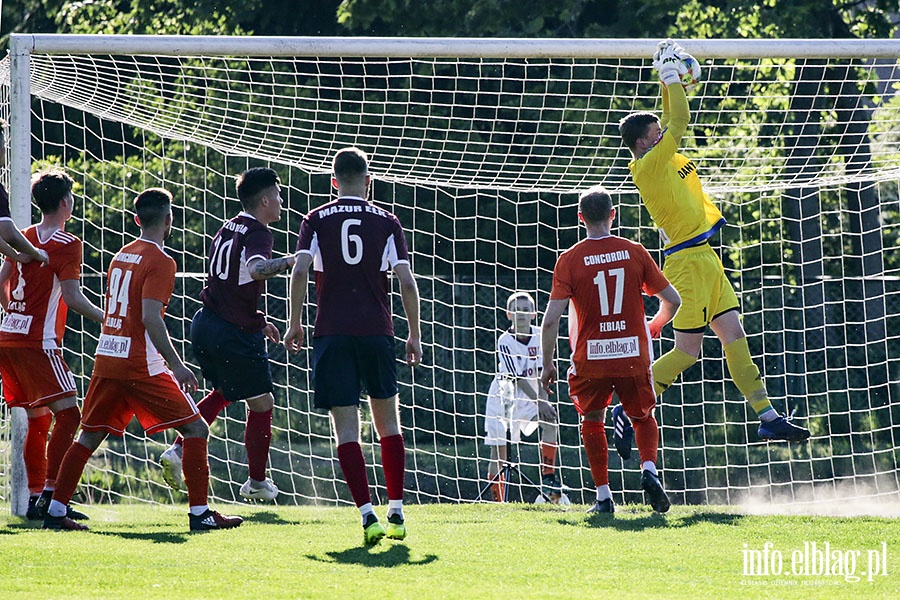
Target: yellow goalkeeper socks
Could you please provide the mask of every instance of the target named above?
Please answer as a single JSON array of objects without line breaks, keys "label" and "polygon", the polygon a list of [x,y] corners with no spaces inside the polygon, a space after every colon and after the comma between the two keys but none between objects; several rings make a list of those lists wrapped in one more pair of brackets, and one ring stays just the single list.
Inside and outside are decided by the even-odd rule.
[{"label": "yellow goalkeeper socks", "polygon": [[660,395],[674,382],[681,373],[696,362],[697,358],[690,355],[676,348],[674,348],[662,356],[653,363],[652,368],[652,372],[654,383],[654,387],[656,395]]},{"label": "yellow goalkeeper socks", "polygon": [[760,416],[769,411],[775,412],[768,398],[766,389],[758,368],[751,357],[746,336],[727,344],[723,348],[727,365],[733,381],[756,413]]}]

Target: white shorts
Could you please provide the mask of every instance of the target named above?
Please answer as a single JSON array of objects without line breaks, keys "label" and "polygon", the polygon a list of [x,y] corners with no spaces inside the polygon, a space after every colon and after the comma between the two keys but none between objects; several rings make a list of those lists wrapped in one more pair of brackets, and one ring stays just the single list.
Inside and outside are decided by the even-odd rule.
[{"label": "white shorts", "polygon": [[507,431],[509,431],[511,443],[518,443],[523,435],[528,436],[535,432],[538,426],[538,403],[524,395],[516,386],[514,382],[495,378],[490,387],[487,400],[485,415],[485,444],[491,446],[500,446],[506,444]]}]

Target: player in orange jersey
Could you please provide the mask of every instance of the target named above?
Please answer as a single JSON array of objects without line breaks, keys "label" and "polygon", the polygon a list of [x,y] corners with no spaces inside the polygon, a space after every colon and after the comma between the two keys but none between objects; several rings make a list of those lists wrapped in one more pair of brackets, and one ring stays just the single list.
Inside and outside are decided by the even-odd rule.
[{"label": "player in orange jersey", "polygon": [[[663,326],[673,318],[680,304],[680,297],[643,246],[610,233],[615,214],[610,195],[601,188],[593,188],[579,198],[579,219],[586,227],[587,237],[561,255],[554,270],[552,291],[542,324],[543,366],[541,384],[549,394],[558,374],[554,361],[560,318],[569,306],[569,338],[573,356],[568,372],[569,394],[582,419],[582,437],[597,490],[597,500],[588,513],[613,513],[614,509],[609,487],[607,438],[604,429],[605,412],[615,391],[633,424],[642,465],[642,486],[654,510],[665,513],[671,504],[658,478],[656,465],[659,437],[657,423],[653,414],[656,403],[650,368],[652,357],[651,338],[658,337]],[[647,324],[641,292],[656,296],[660,301],[659,311]]]},{"label": "player in orange jersey", "polygon": [[[19,406],[26,410],[29,424],[24,446],[24,458],[30,494],[26,516],[30,519],[43,519],[55,485],[56,476],[62,457],[72,442],[80,421],[80,413],[76,403],[75,381],[63,357],[61,347],[68,308],[96,322],[102,321],[103,311],[85,297],[80,288],[82,241],[64,229],[74,210],[73,180],[61,170],[51,170],[36,175],[32,185],[32,196],[42,214],[41,222],[24,230],[24,240],[49,256],[49,267],[37,261],[15,262],[8,258],[0,269],[0,300],[6,313],[0,328],[0,373],[2,377],[4,397],[9,406]],[[70,508],[69,516],[78,519],[88,517]]]},{"label": "player in orange jersey", "polygon": [[208,429],[189,394],[197,389],[197,379],[175,351],[164,322],[164,313],[174,288],[176,263],[164,250],[163,245],[170,232],[172,223],[171,194],[164,189],[152,188],[141,193],[135,200],[136,221],[142,230],[140,238],[123,247],[112,260],[107,273],[106,310],[91,382],[85,399],[82,433],[65,454],[57,480],[57,487],[43,523],[45,529],[83,530],[88,528],[66,516],[66,510],[89,458],[109,434],[121,436],[132,417],[136,416],[149,435],[173,427],[184,436],[183,468],[190,508],[189,522],[191,531],[239,527],[242,518],[223,516],[208,507],[209,470],[207,452]]}]

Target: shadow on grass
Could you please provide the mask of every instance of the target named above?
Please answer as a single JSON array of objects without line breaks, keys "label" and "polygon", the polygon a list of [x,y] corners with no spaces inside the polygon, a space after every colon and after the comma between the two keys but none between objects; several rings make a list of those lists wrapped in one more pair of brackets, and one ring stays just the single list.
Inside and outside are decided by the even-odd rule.
[{"label": "shadow on grass", "polygon": [[745,515],[708,511],[703,511],[684,516],[678,515],[667,515],[656,513],[634,515],[626,513],[622,514],[599,514],[585,515],[583,520],[575,520],[559,519],[558,522],[563,525],[576,526],[585,526],[595,528],[607,528],[622,531],[638,531],[657,528],[673,529],[689,527],[700,524],[733,525],[745,517]]},{"label": "shadow on grass", "polygon": [[[257,512],[244,516],[245,521],[257,524],[288,525],[304,525],[318,523],[324,522],[319,520],[311,520],[307,519],[301,520],[294,520],[284,519],[281,515],[274,511]],[[241,511],[235,511],[238,513]]]},{"label": "shadow on grass", "polygon": [[[120,531],[95,531],[94,533],[104,536],[117,537],[126,540],[131,540],[146,541],[163,544],[179,544],[186,543],[194,533],[182,532],[177,533],[173,532],[142,532]],[[197,532],[201,535],[206,532]]]},{"label": "shadow on grass", "polygon": [[14,517],[5,522],[5,527],[0,528],[0,535],[16,535],[42,528],[42,521],[38,520],[29,520],[19,517]]},{"label": "shadow on grass", "polygon": [[376,551],[379,547],[355,547],[340,551],[327,552],[325,556],[307,555],[308,559],[319,562],[341,564],[356,564],[371,567],[379,567],[388,568],[405,565],[412,565],[416,566],[429,564],[439,559],[435,554],[427,554],[422,559],[412,560],[410,556],[410,551],[407,546],[400,544],[392,544],[388,550],[381,552]]}]

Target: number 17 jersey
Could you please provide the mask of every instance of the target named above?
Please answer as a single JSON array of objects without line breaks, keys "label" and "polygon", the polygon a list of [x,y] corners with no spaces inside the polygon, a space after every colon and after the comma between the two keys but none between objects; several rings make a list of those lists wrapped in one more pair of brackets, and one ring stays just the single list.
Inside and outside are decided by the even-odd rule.
[{"label": "number 17 jersey", "polygon": [[163,304],[163,315],[173,293],[176,269],[175,261],[156,243],[142,239],[138,239],[122,248],[114,257],[109,267],[107,275],[106,310],[97,349],[93,375],[113,379],[137,379],[157,375],[167,371],[164,360],[150,339],[143,324],[143,299],[157,300]]},{"label": "number 17 jersey", "polygon": [[642,291],[652,296],[668,287],[669,283],[645,248],[639,244],[617,236],[584,239],[560,255],[554,270],[551,300],[569,300],[569,336],[572,349],[572,362],[576,375],[587,378],[598,378],[638,376],[649,371],[652,357],[644,308]]}]

